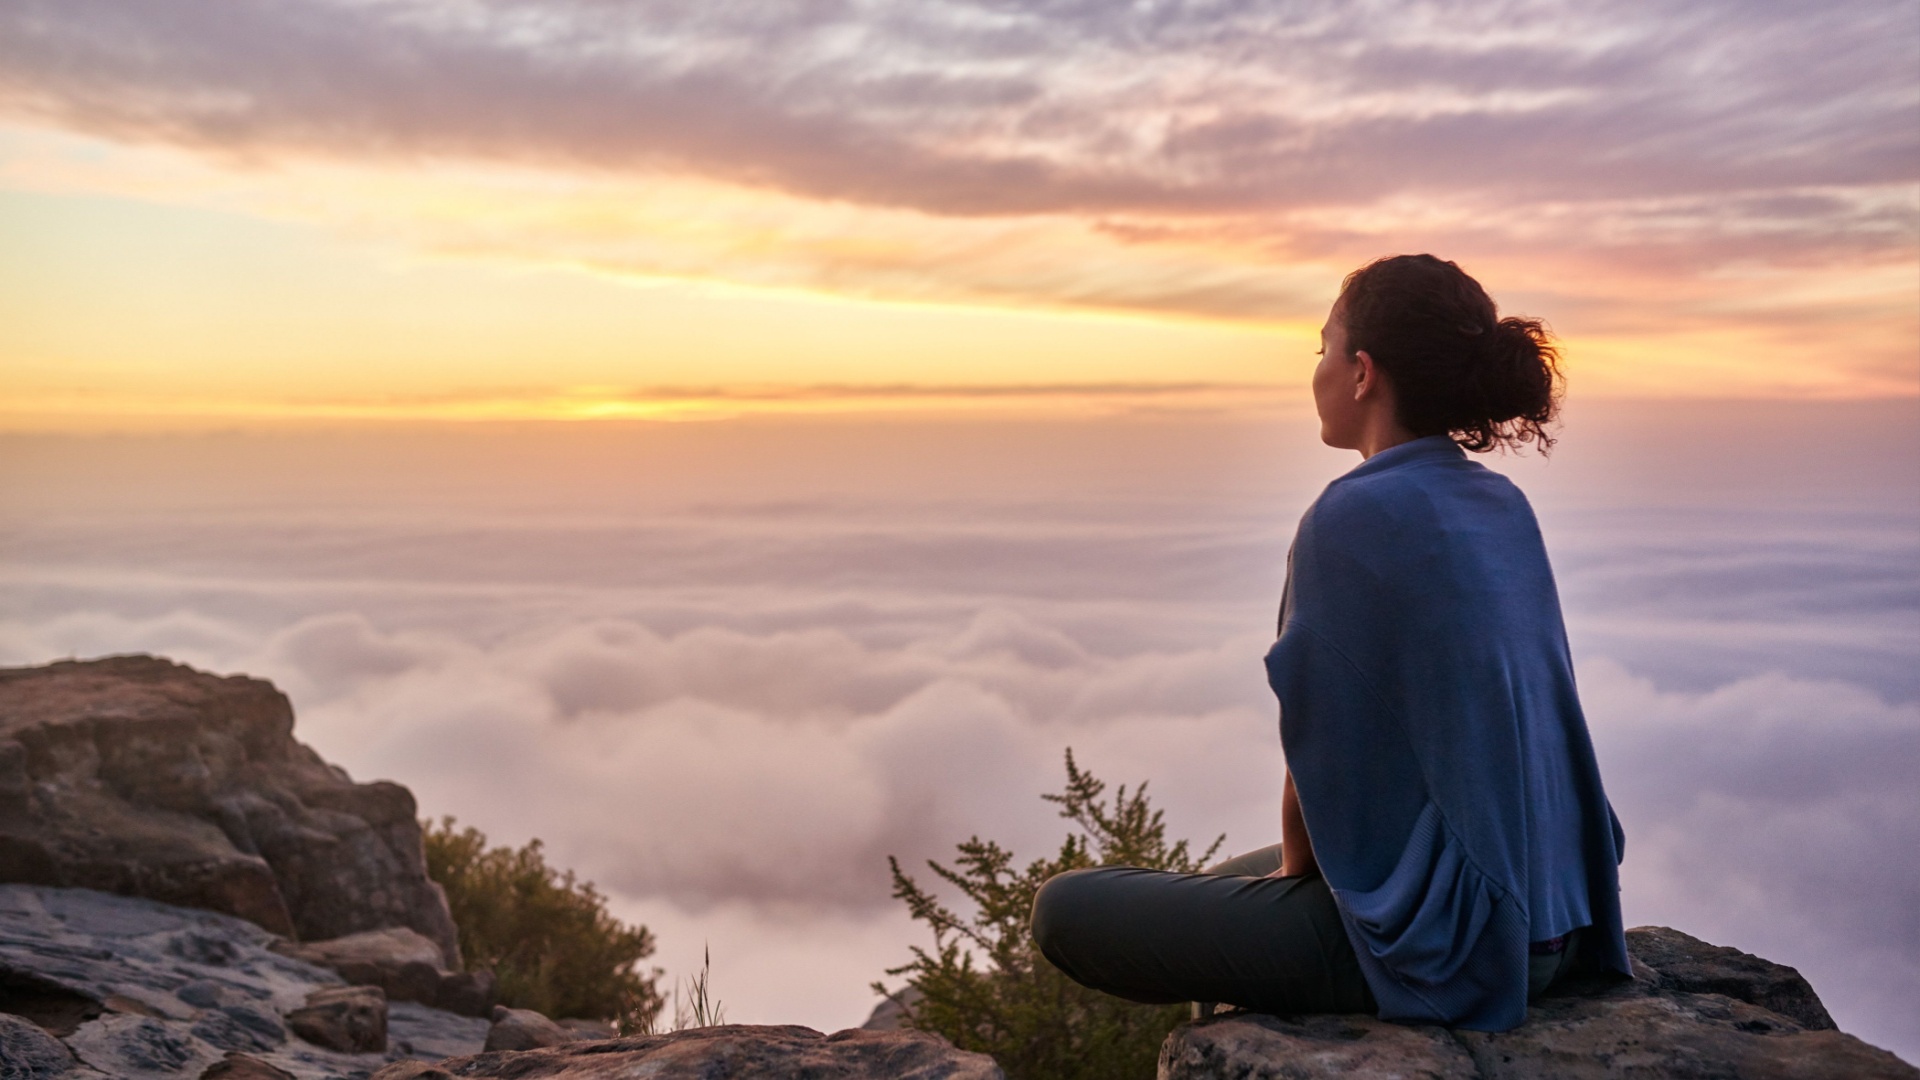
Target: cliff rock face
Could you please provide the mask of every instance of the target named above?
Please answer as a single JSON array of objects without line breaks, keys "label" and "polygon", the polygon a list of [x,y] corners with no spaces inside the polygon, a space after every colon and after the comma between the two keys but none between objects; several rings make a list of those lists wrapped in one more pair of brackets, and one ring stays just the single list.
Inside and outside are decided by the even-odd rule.
[{"label": "cliff rock face", "polygon": [[1837,1029],[1810,986],[1794,969],[1659,926],[1627,932],[1636,975],[1632,981],[1579,983],[1554,991],[1530,1010],[1525,1024],[1509,1032],[1487,1033],[1385,1023],[1369,1016],[1280,1017],[1239,1013],[1199,1020],[1175,1030],[1162,1049],[1160,1080],[1281,1080],[1421,1078],[1425,1080],[1529,1080],[1536,1077],[1595,1080],[1635,1077],[1693,1080],[1920,1080],[1920,1070]]},{"label": "cliff rock face", "polygon": [[453,967],[459,967],[458,941],[443,895],[426,875],[415,803],[406,788],[390,783],[357,784],[293,737],[293,714],[286,697],[262,679],[214,676],[148,656],[127,656],[0,671],[0,881],[88,888],[236,915],[278,934],[314,941],[388,927],[410,927],[436,944]]}]

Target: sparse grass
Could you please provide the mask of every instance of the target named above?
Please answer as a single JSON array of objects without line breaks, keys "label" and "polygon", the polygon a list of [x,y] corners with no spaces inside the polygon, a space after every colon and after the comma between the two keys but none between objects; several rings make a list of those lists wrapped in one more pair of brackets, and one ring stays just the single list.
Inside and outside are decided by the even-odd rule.
[{"label": "sparse grass", "polygon": [[676,985],[673,991],[673,1031],[716,1026],[726,1023],[724,1005],[710,994],[710,949],[703,944],[703,965],[697,975],[684,980],[685,995],[683,1001],[681,985]]}]

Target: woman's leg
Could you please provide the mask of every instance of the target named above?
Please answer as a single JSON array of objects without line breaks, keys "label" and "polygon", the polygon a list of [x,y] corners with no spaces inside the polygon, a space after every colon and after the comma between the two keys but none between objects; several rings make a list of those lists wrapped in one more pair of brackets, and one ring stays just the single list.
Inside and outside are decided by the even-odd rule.
[{"label": "woman's leg", "polygon": [[1171,873],[1123,866],[1067,872],[1048,881],[1036,896],[1032,931],[1043,955],[1077,982],[1133,1001],[1157,1004],[1196,1001],[1221,1002],[1259,1011],[1289,1014],[1316,1012],[1372,1012],[1376,1010],[1325,882],[1317,876],[1285,878]]},{"label": "woman's leg", "polygon": [[1582,929],[1577,929],[1568,933],[1564,947],[1560,952],[1542,955],[1530,955],[1528,997],[1530,1003],[1538,1001],[1548,989],[1574,971],[1581,940]]},{"label": "woman's leg", "polygon": [[1272,844],[1228,859],[1206,868],[1203,873],[1214,875],[1233,875],[1259,877],[1269,876],[1280,868],[1282,849],[1281,844]]}]

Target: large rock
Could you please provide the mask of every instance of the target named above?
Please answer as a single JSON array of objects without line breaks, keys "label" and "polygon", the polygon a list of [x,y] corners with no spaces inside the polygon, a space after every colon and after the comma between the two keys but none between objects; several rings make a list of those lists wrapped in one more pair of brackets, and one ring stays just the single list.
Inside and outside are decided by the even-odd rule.
[{"label": "large rock", "polygon": [[1176,1029],[1162,1048],[1160,1080],[1314,1080],[1321,1077],[1444,1080],[1488,1080],[1662,1078],[1678,1080],[1920,1080],[1920,1070],[1837,1029],[1809,985],[1793,969],[1656,926],[1628,932],[1637,975],[1633,981],[1579,983],[1550,995],[1530,1010],[1525,1024],[1509,1032],[1487,1033],[1385,1023],[1367,1016],[1278,1017],[1239,1013],[1199,1020]]},{"label": "large rock", "polygon": [[564,1045],[580,1040],[579,1036],[537,1011],[497,1006],[493,1013],[493,1019],[484,1047],[486,1051],[519,1051]]},{"label": "large rock", "polygon": [[852,1028],[829,1036],[805,1027],[725,1025],[655,1035],[576,1043],[552,1048],[517,1052],[498,1052],[445,1060],[432,1068],[404,1062],[375,1074],[373,1080],[443,1080],[453,1077],[577,1080],[610,1080],[615,1077],[646,1077],[650,1080],[1004,1080],[1004,1074],[988,1055],[960,1051],[939,1036],[919,1031],[878,1032]]},{"label": "large rock", "polygon": [[440,1009],[467,1017],[489,1017],[496,1003],[497,985],[493,972],[483,970],[474,972],[443,974],[439,982],[435,999],[431,1004]]},{"label": "large rock", "polygon": [[1836,1030],[1837,1026],[1805,978],[1796,970],[1732,948],[1708,944],[1678,931],[1663,927],[1640,927],[1628,932],[1630,953],[1652,971],[1654,988],[1700,993],[1718,994],[1756,1005],[1785,1016],[1809,1030]]},{"label": "large rock", "polygon": [[323,988],[310,993],[305,1005],[286,1014],[287,1026],[296,1034],[310,1043],[344,1053],[378,1053],[387,1049],[388,1001],[379,987],[365,986]]},{"label": "large rock", "polygon": [[406,788],[390,783],[357,784],[293,737],[293,714],[287,698],[263,680],[215,676],[145,655],[0,670],[0,881],[89,888],[236,915],[280,934],[312,941],[402,925],[435,942],[449,966],[460,967],[455,931],[442,891],[426,875],[415,802]]},{"label": "large rock", "polygon": [[1541,1075],[1586,1080],[1632,1076],[1660,1076],[1685,1080],[1736,1077],[1746,1080],[1869,1080],[1873,1078],[1920,1077],[1920,1073],[1887,1053],[1836,1030],[1810,1030],[1766,1009],[1722,996],[1679,993],[1653,995],[1628,994],[1549,1000],[1533,1011],[1523,1027],[1507,1033],[1458,1032],[1485,1080],[1530,1080]]},{"label": "large rock", "polygon": [[66,1040],[77,1057],[88,1065],[120,1080],[172,1080],[179,1077],[196,1077],[221,1059],[222,1051],[198,1039],[182,1026],[148,1016],[112,1013],[83,1026]]},{"label": "large rock", "polygon": [[925,997],[915,986],[907,985],[887,996],[875,1005],[868,1018],[861,1026],[867,1030],[890,1031],[910,1027],[912,1009]]},{"label": "large rock", "polygon": [[289,942],[275,947],[282,953],[334,971],[351,984],[377,986],[393,1001],[413,1001],[469,1016],[489,1016],[493,1007],[495,981],[490,971],[459,973],[447,971],[442,950],[435,942],[407,927],[390,927],[323,941],[304,943]]},{"label": "large rock", "polygon": [[0,1013],[0,1075],[12,1080],[50,1080],[72,1071],[77,1061],[64,1044],[34,1023],[16,1016]]},{"label": "large rock", "polygon": [[[230,916],[91,891],[0,884],[0,1061],[12,1061],[15,1045],[45,1047],[49,1037],[80,1062],[61,1079],[249,1076],[265,1066],[302,1080],[364,1076],[405,1056],[435,1060],[477,1053],[484,1045],[488,1023],[404,1001],[386,1007],[386,1052],[345,1053],[309,1043],[292,1031],[288,1020],[318,993],[345,990],[337,973],[275,952],[276,937],[253,923]],[[377,996],[377,988],[352,991]]]}]

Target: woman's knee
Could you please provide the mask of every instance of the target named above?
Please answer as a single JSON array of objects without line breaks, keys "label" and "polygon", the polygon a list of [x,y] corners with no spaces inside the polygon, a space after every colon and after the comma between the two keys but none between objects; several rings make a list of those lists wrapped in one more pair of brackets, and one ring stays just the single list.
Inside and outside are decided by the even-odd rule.
[{"label": "woman's knee", "polygon": [[1067,945],[1076,926],[1084,925],[1093,909],[1093,894],[1097,892],[1099,869],[1079,869],[1055,875],[1047,880],[1036,893],[1030,920],[1032,937],[1043,953],[1051,959],[1058,956]]}]

